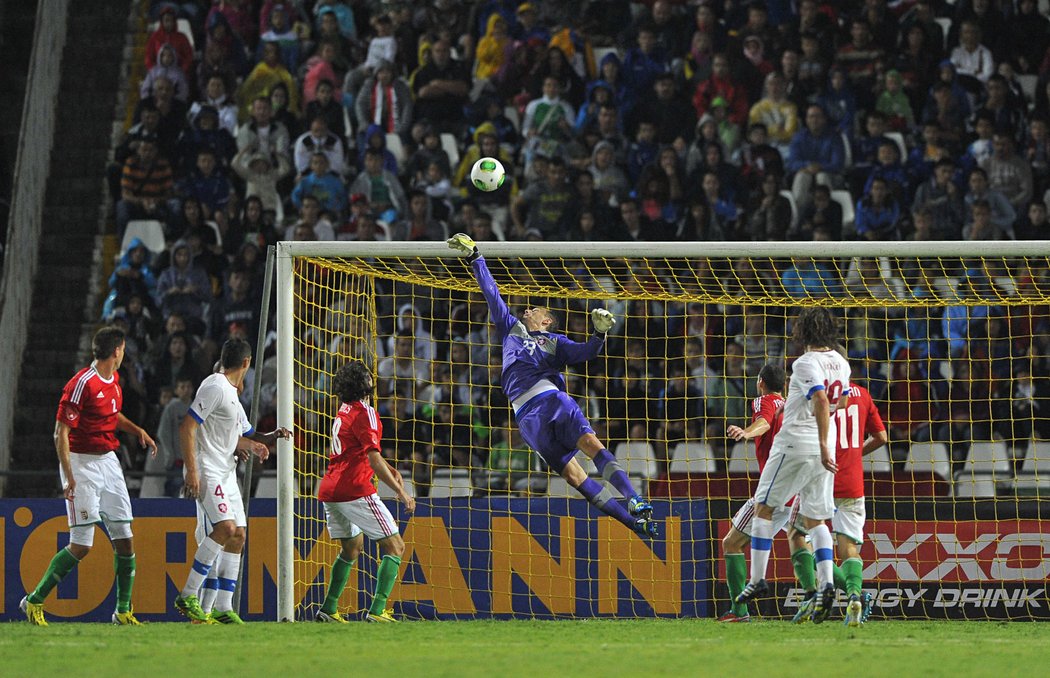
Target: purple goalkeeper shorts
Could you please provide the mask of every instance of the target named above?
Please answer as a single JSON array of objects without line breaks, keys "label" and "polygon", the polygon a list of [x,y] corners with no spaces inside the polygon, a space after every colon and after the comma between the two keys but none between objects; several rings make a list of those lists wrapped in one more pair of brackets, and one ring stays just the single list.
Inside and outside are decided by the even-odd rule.
[{"label": "purple goalkeeper shorts", "polygon": [[580,408],[573,398],[561,391],[552,391],[533,398],[522,407],[517,414],[516,418],[523,440],[538,453],[552,470],[560,474],[577,450],[577,442],[582,435],[594,432]]}]

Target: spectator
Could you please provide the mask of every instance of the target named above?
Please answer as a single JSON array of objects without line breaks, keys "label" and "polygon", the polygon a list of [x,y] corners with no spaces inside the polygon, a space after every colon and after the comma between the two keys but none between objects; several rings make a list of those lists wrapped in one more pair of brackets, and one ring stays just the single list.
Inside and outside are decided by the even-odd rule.
[{"label": "spectator", "polygon": [[150,265],[151,254],[141,239],[136,237],[130,241],[108,281],[110,291],[104,303],[102,314],[105,319],[116,308],[125,305],[132,296],[137,296],[141,301],[150,306],[154,306],[154,298],[157,282]]},{"label": "spectator", "polygon": [[251,275],[247,269],[240,267],[232,267],[229,274],[225,292],[222,297],[212,304],[210,326],[212,338],[219,347],[229,338],[234,329],[233,325],[241,325],[237,329],[243,331],[251,343],[255,342],[258,332],[261,297],[261,293],[254,293]]},{"label": "spectator", "polygon": [[290,139],[289,132],[283,124],[273,119],[273,108],[270,99],[262,95],[252,102],[252,115],[249,121],[240,126],[237,133],[237,149],[269,155],[281,154],[290,157]]},{"label": "spectator", "polygon": [[1018,240],[1044,240],[1050,238],[1050,223],[1048,223],[1048,211],[1046,205],[1042,202],[1034,201],[1028,206],[1026,217],[1017,225],[1016,234]]},{"label": "spectator", "polygon": [[744,86],[734,81],[730,74],[730,66],[728,57],[724,54],[716,54],[712,61],[712,71],[710,77],[697,86],[693,99],[693,105],[699,119],[713,106],[715,99],[721,97],[725,102],[728,108],[727,117],[733,124],[740,126],[745,124],[748,112],[747,93]]},{"label": "spectator", "polygon": [[1015,152],[1013,138],[1004,131],[999,131],[993,136],[992,153],[980,166],[987,174],[989,187],[1003,195],[1010,203],[1016,213],[1022,214],[1033,197],[1033,182],[1032,169],[1029,163]]},{"label": "spectator", "polygon": [[792,210],[789,201],[780,194],[780,176],[769,173],[763,177],[760,190],[753,197],[745,227],[745,237],[754,241],[777,241],[784,240],[789,229],[792,225]]},{"label": "spectator", "polygon": [[878,98],[876,104],[876,110],[887,116],[889,128],[894,131],[908,133],[915,125],[915,118],[910,101],[903,88],[903,80],[901,74],[895,70],[890,70],[885,75],[885,86]]},{"label": "spectator", "polygon": [[228,98],[226,82],[223,76],[215,74],[210,76],[206,79],[202,97],[191,105],[189,115],[190,120],[196,119],[203,106],[211,106],[216,110],[220,127],[233,137],[237,134],[237,106]]},{"label": "spectator", "polygon": [[328,161],[330,171],[341,176],[345,174],[347,170],[343,143],[339,136],[329,131],[326,117],[322,115],[316,115],[309,123],[309,130],[298,138],[294,144],[294,158],[295,170],[300,177],[309,172],[311,157],[316,153],[321,153],[325,155]]},{"label": "spectator", "polygon": [[430,60],[418,70],[413,81],[413,89],[416,98],[414,115],[417,120],[426,119],[443,132],[460,133],[464,120],[463,107],[470,89],[469,80],[464,68],[459,62],[452,60],[450,44],[444,40],[437,40],[431,47]]},{"label": "spectator", "polygon": [[122,239],[129,221],[137,219],[158,219],[165,222],[169,217],[166,201],[171,197],[173,185],[171,166],[166,159],[159,155],[157,142],[155,138],[143,137],[139,142],[135,154],[129,157],[124,165],[121,178],[121,197],[116,206],[116,220],[118,231],[118,238]]},{"label": "spectator", "polygon": [[1026,132],[1025,115],[1022,105],[1018,105],[1010,100],[1010,91],[1008,81],[1002,75],[996,74],[989,78],[986,88],[987,94],[982,105],[976,110],[975,117],[979,118],[984,116],[988,117],[995,131],[1001,131],[1012,137],[1017,144],[1023,141]]},{"label": "spectator", "polygon": [[627,50],[623,64],[624,74],[630,97],[639,101],[651,91],[657,77],[668,71],[669,66],[666,54],[661,46],[657,45],[655,27],[651,24],[642,24],[637,31],[636,45]]},{"label": "spectator", "polygon": [[194,198],[200,202],[205,219],[214,220],[221,223],[225,222],[224,208],[230,199],[232,189],[224,171],[218,167],[214,151],[209,148],[202,148],[197,152],[196,167],[177,185],[177,192],[180,198]]},{"label": "spectator", "polygon": [[998,232],[997,238],[1014,239],[1013,225],[1016,219],[1016,213],[1010,202],[999,192],[990,188],[986,172],[982,169],[976,168],[969,173],[969,191],[963,199],[967,210],[966,224],[963,233],[965,239],[973,221],[972,206],[976,201],[981,200],[987,202],[991,211],[990,217],[992,224]]},{"label": "spectator", "polygon": [[174,46],[169,43],[161,46],[157,59],[157,63],[148,71],[139,88],[141,98],[146,98],[153,92],[153,83],[159,78],[163,77],[172,83],[174,90],[174,95],[177,100],[186,103],[189,98],[189,83],[185,73],[179,62],[177,52]]},{"label": "spectator", "polygon": [[961,87],[976,97],[982,90],[984,85],[995,72],[995,61],[990,50],[980,43],[982,34],[978,21],[968,20],[962,23],[959,33],[959,44],[951,51],[950,60],[956,71]]},{"label": "spectator", "polygon": [[841,282],[836,274],[830,270],[823,264],[810,257],[792,258],[791,266],[782,275],[782,285],[785,292],[790,296],[797,299],[829,296],[836,297],[841,296],[842,292]]},{"label": "spectator", "polygon": [[273,112],[273,120],[282,124],[288,132],[289,139],[296,139],[304,131],[298,112],[289,109],[289,89],[282,83],[278,83],[271,88],[269,96]]},{"label": "spectator", "polygon": [[818,232],[825,233],[833,240],[840,240],[842,236],[843,224],[843,213],[841,205],[837,202],[831,199],[831,192],[829,187],[822,185],[818,185],[814,187],[812,204],[805,209],[800,211],[799,228],[792,238],[802,240],[815,240]]},{"label": "spectator", "polygon": [[954,240],[959,238],[965,217],[965,207],[959,190],[953,180],[955,167],[951,160],[943,159],[937,162],[932,177],[918,186],[912,206],[913,213],[923,209],[929,210],[931,221],[930,227],[936,239]]},{"label": "spectator", "polygon": [[570,139],[572,132],[572,122],[575,117],[572,107],[561,99],[560,85],[555,77],[549,76],[543,81],[543,96],[529,103],[525,110],[522,128],[526,141],[523,149],[526,165],[531,164],[532,157],[537,153],[550,157],[564,154],[564,143]]},{"label": "spectator", "polygon": [[187,104],[175,98],[175,88],[171,81],[165,76],[159,76],[153,80],[152,96],[140,99],[136,107],[134,118],[136,122],[140,122],[143,111],[150,107],[154,108],[159,112],[160,116],[156,132],[160,146],[165,149],[174,149],[181,132],[186,125]]},{"label": "spectator", "polygon": [[783,159],[779,151],[769,144],[766,126],[762,123],[757,123],[749,126],[747,142],[737,151],[733,158],[734,163],[741,168],[741,179],[748,190],[753,190],[761,185],[762,178],[768,173],[776,174],[782,177],[784,173],[784,166]]},{"label": "spectator", "polygon": [[841,139],[836,133],[827,128],[825,112],[818,106],[811,105],[807,110],[805,128],[798,132],[792,140],[788,154],[787,169],[794,173],[792,192],[800,209],[806,209],[812,200],[812,188],[814,184],[833,185],[844,168],[844,152]]},{"label": "spectator", "polygon": [[[287,158],[282,154],[270,155],[245,148],[237,153],[232,164],[234,170],[245,182],[245,199],[259,198],[262,210],[273,212],[279,220],[283,217],[282,199],[277,188],[277,183],[291,172],[291,166]],[[276,164],[272,161],[276,158]]]},{"label": "spectator", "polygon": [[381,219],[389,223],[396,221],[399,216],[405,214],[407,205],[404,191],[396,175],[383,168],[384,152],[375,148],[370,148],[365,151],[364,168],[348,189],[351,194],[365,194],[374,213],[379,214]]},{"label": "spectator", "polygon": [[414,108],[411,90],[405,82],[396,76],[392,63],[384,60],[377,64],[374,76],[367,78],[355,96],[354,109],[359,128],[365,128],[371,125],[379,125],[381,130],[387,134],[394,133],[406,138],[413,120]]},{"label": "spectator", "polygon": [[165,7],[161,12],[158,28],[150,34],[145,47],[145,64],[147,71],[152,71],[160,62],[160,53],[165,46],[169,46],[174,50],[176,57],[176,65],[184,72],[184,78],[189,75],[194,59],[193,49],[187,37],[177,30],[177,23],[176,10],[172,7]]},{"label": "spectator", "polygon": [[676,92],[674,77],[670,72],[662,72],[656,76],[653,85],[656,98],[644,97],[637,114],[638,128],[643,120],[653,123],[655,142],[662,145],[674,145],[677,150],[684,149],[691,139],[696,121],[696,114],[692,106]]},{"label": "spectator", "polygon": [[899,203],[903,203],[908,197],[910,184],[908,175],[900,161],[899,149],[895,142],[885,138],[878,146],[876,161],[865,183],[864,192],[870,192],[871,186],[875,179],[883,179],[892,195]]},{"label": "spectator", "polygon": [[260,14],[260,51],[268,44],[274,43],[278,45],[282,62],[290,73],[298,72],[301,60],[302,52],[299,33],[296,31],[285,4],[269,2]]},{"label": "spectator", "polygon": [[322,80],[317,85],[315,98],[307,104],[303,119],[311,120],[319,116],[324,117],[329,130],[336,135],[345,143],[348,131],[344,120],[344,110],[339,100],[334,99],[334,85],[332,81]]},{"label": "spectator", "polygon": [[341,80],[336,72],[334,63],[338,49],[335,42],[323,41],[318,46],[316,53],[308,59],[305,67],[306,71],[303,77],[303,101],[306,106],[316,100],[321,83],[328,82],[332,89],[331,98],[340,102],[343,98],[343,93],[335,88],[335,84]]},{"label": "spectator", "polygon": [[724,433],[728,426],[746,423],[748,401],[757,395],[745,378],[745,358],[743,345],[735,343],[728,343],[725,348],[725,357],[721,375],[709,381],[705,397],[707,429],[707,438],[724,455],[726,437]]},{"label": "spectator", "polygon": [[559,157],[550,160],[549,166],[543,178],[532,183],[513,200],[510,212],[515,238],[522,239],[526,230],[533,228],[538,229],[545,239],[557,239],[561,223],[572,210],[573,193],[566,179],[565,163]]},{"label": "spectator", "polygon": [[786,82],[780,73],[770,73],[765,79],[765,97],[756,102],[751,108],[748,121],[752,125],[759,123],[764,124],[767,132],[767,139],[782,155],[786,157],[791,140],[798,131],[798,119],[795,104],[786,98]]},{"label": "spectator", "polygon": [[425,193],[419,190],[411,190],[408,195],[408,211],[404,219],[393,225],[390,234],[391,241],[438,241],[447,238],[447,230],[443,224],[432,217],[430,201]]},{"label": "spectator", "polygon": [[857,111],[857,103],[852,86],[843,68],[836,66],[829,70],[828,85],[824,91],[816,97],[816,103],[825,113],[832,128],[838,132],[851,137],[854,133],[855,118]]},{"label": "spectator", "polygon": [[289,95],[289,109],[296,115],[299,111],[299,90],[293,76],[282,62],[280,46],[275,42],[263,43],[262,57],[241,85],[238,91],[242,120],[247,120],[250,112],[254,118],[254,102],[268,93],[278,84],[284,85]]},{"label": "spectator", "polygon": [[963,229],[963,237],[967,240],[990,240],[1001,239],[1001,232],[997,230],[992,221],[991,207],[987,200],[979,199],[970,204],[971,222]]},{"label": "spectator", "polygon": [[866,109],[875,102],[873,94],[876,83],[877,64],[884,59],[884,51],[873,39],[870,25],[866,19],[856,18],[850,22],[850,41],[839,48],[836,53],[835,64],[844,69],[849,82]]}]

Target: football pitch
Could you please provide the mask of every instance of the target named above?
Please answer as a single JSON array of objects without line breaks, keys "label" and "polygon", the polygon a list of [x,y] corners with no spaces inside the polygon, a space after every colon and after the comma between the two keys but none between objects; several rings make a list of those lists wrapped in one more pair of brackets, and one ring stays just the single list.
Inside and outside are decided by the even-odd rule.
[{"label": "football pitch", "polygon": [[19,622],[5,623],[0,631],[0,676],[96,675],[166,677],[180,676],[256,675],[301,678],[317,675],[430,676],[564,676],[568,675],[703,676],[976,676],[1040,675],[1050,659],[1049,626],[1038,623],[872,621],[859,629],[844,628],[839,620],[821,625],[794,626],[780,620],[727,625],[710,620],[591,620],[583,621],[518,621],[408,622],[396,625],[340,625],[256,623],[240,627],[155,623],[138,628],[55,622],[45,629]]}]

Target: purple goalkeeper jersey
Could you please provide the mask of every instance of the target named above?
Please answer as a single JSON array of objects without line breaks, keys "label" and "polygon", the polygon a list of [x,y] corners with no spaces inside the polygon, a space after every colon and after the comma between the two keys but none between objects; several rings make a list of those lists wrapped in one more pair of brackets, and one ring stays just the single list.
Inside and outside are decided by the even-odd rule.
[{"label": "purple goalkeeper jersey", "polygon": [[512,402],[518,399],[542,380],[548,380],[561,391],[566,390],[562,374],[565,366],[585,362],[597,356],[604,344],[604,335],[595,332],[586,343],[575,342],[560,334],[540,331],[529,332],[523,323],[511,313],[501,296],[483,258],[479,256],[472,264],[475,275],[487,303],[492,321],[496,327],[502,342],[502,365],[501,382],[503,391]]}]

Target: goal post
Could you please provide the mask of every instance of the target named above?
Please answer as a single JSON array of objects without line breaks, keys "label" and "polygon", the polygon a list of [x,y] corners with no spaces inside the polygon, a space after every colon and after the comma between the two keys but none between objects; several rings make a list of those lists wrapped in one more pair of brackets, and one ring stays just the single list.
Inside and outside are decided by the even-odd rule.
[{"label": "goal post", "polygon": [[[1043,372],[1050,362],[1050,242],[562,243],[480,243],[480,248],[507,302],[517,314],[526,302],[555,308],[560,331],[576,341],[587,338],[590,308],[607,305],[620,317],[600,358],[567,371],[567,388],[636,483],[656,500],[669,531],[652,545],[610,526],[560,482],[520,455],[510,410],[498,389],[499,357],[469,264],[443,243],[280,242],[277,246],[277,424],[295,430],[293,440],[278,441],[278,620],[310,619],[324,595],[325,574],[339,549],[327,537],[314,491],[324,468],[333,407],[329,376],[349,357],[365,360],[378,373],[376,398],[384,428],[384,448],[423,500],[411,520],[388,501],[406,535],[402,581],[390,599],[406,617],[456,619],[486,617],[713,616],[727,607],[720,543],[732,514],[753,492],[757,476],[753,447],[733,444],[723,434],[726,423],[747,425],[758,367],[769,361],[787,366],[798,353],[790,339],[790,320],[799,306],[820,305],[835,309],[857,381],[868,384],[890,433],[890,445],[865,459],[868,526],[862,551],[866,588],[876,595],[876,615],[904,618],[1050,618],[1050,602],[1041,581],[1050,573],[1050,525],[1042,520],[1050,479],[1050,397]],[[759,606],[763,614],[791,616],[799,603],[784,538],[777,536],[770,570],[776,594]],[[367,604],[374,582],[375,546],[366,546],[339,606],[352,612]]]}]

